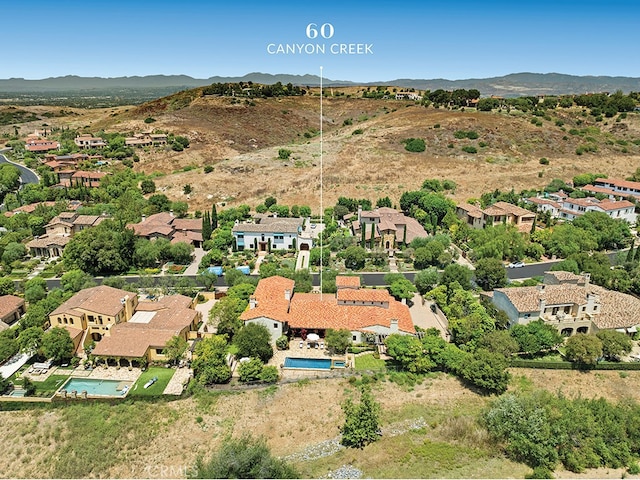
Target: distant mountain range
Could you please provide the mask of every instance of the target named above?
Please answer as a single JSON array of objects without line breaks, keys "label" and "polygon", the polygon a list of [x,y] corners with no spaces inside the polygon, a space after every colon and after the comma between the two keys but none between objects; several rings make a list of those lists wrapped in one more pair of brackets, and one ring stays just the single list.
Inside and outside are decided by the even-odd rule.
[{"label": "distant mountain range", "polygon": [[[544,94],[548,95],[579,94],[591,92],[640,91],[640,78],[601,76],[577,76],[553,73],[544,74],[534,73],[518,73],[497,77],[478,79],[452,80],[442,79],[399,79],[390,81],[361,83],[342,80],[323,79],[323,86],[391,86],[421,90],[430,90],[478,89],[483,96],[496,95],[507,97]],[[156,89],[169,89],[177,91],[222,82],[251,82],[265,84],[280,82],[284,84],[290,83],[301,86],[319,86],[320,78],[316,75],[299,75],[250,73],[241,77],[224,77],[216,76],[205,79],[198,79],[185,75],[163,75],[118,77],[110,78],[69,76],[32,80],[20,78],[0,79],[0,94],[15,93],[23,93],[84,92],[129,89],[135,90]]]}]

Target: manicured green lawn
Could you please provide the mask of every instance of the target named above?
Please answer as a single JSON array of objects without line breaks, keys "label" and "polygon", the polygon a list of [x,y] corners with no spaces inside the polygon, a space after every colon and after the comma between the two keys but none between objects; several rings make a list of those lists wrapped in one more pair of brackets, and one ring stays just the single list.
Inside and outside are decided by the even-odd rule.
[{"label": "manicured green lawn", "polygon": [[[51,397],[55,392],[69,377],[69,375],[59,375],[51,374],[47,379],[43,381],[39,381],[33,378],[33,383],[36,388],[35,396],[47,397]],[[21,384],[21,380],[15,383],[17,384]]]},{"label": "manicured green lawn", "polygon": [[[141,375],[131,389],[128,396],[157,396],[161,395],[175,372],[176,369],[160,367],[151,367],[141,374]],[[145,384],[155,376],[159,379],[147,389],[143,388]]]},{"label": "manicured green lawn", "polygon": [[373,356],[373,354],[366,354],[355,357],[355,370],[386,370],[386,364],[384,360],[378,359]]}]

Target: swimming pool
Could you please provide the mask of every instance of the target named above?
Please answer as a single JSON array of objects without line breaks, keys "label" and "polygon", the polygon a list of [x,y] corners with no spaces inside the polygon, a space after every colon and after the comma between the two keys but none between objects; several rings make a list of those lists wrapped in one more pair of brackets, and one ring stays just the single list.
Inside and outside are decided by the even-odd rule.
[{"label": "swimming pool", "polygon": [[310,358],[290,357],[286,357],[284,363],[283,368],[300,369],[327,370],[334,368],[345,368],[345,362],[326,358]]},{"label": "swimming pool", "polygon": [[129,381],[115,380],[107,380],[83,378],[74,378],[72,377],[61,387],[60,392],[66,391],[69,394],[75,390],[78,396],[82,396],[82,392],[87,392],[87,396],[124,397],[133,383]]}]

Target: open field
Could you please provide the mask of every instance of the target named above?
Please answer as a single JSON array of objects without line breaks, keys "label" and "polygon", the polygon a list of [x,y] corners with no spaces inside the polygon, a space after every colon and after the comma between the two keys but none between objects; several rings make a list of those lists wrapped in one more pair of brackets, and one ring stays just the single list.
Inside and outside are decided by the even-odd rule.
[{"label": "open field", "polygon": [[[177,400],[151,402],[129,399],[121,403],[85,402],[32,407],[24,410],[0,412],[0,435],[7,440],[0,464],[0,470],[7,477],[52,477],[151,478],[184,477],[198,456],[211,454],[226,435],[238,435],[244,432],[265,436],[274,454],[290,458],[304,477],[321,477],[347,463],[363,471],[366,478],[522,478],[530,471],[527,466],[508,461],[475,421],[476,416],[491,400],[464,387],[457,379],[441,374],[434,374],[416,386],[399,386],[386,380],[373,383],[373,393],[382,406],[384,434],[380,441],[361,450],[341,449],[332,455],[319,458],[313,454],[319,444],[336,439],[343,419],[340,403],[356,391],[355,386],[346,379],[314,380],[236,393],[210,393]],[[640,372],[630,371],[623,377],[617,372],[584,373],[573,371],[547,371],[515,369],[512,389],[544,388],[570,396],[603,397],[615,402],[629,397],[640,402],[640,392],[635,387],[640,379]],[[620,477],[620,473],[609,468],[608,473]]]}]

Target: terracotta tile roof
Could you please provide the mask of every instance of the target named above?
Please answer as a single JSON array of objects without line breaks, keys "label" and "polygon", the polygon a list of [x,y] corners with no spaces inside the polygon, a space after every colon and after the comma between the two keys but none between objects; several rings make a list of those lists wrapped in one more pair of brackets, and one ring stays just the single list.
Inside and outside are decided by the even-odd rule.
[{"label": "terracotta tile roof", "polygon": [[78,215],[73,222],[74,225],[80,225],[95,226],[102,222],[106,218],[102,216],[90,215]]},{"label": "terracotta tile roof", "polygon": [[559,282],[576,282],[584,280],[584,275],[577,275],[571,272],[565,271],[545,271],[545,277],[548,276],[553,277]]},{"label": "terracotta tile roof", "polygon": [[340,301],[375,302],[390,302],[393,298],[386,289],[361,289],[356,290],[352,289],[339,289],[336,295],[338,300]]},{"label": "terracotta tile roof", "polygon": [[[321,329],[334,328],[332,329],[346,328],[352,330],[372,329],[376,326],[381,326],[389,328],[393,319],[398,320],[398,327],[400,331],[408,333],[416,333],[408,307],[390,297],[386,290],[367,290],[364,296],[368,299],[385,297],[389,302],[388,307],[356,305],[338,305],[337,296],[327,295],[320,296],[316,293],[293,293],[290,302],[285,299],[284,291],[289,290],[293,292],[294,284],[293,280],[275,276],[263,279],[259,282],[254,295],[258,303],[255,308],[249,308],[243,312],[240,318],[245,321],[263,317],[281,322],[287,322],[293,328]],[[359,291],[348,289],[340,289],[339,293],[351,293]]]},{"label": "terracotta tile roof", "polygon": [[196,324],[200,313],[188,307],[192,304],[192,299],[182,295],[164,296],[157,301],[146,301],[138,303],[135,314],[129,321],[115,325],[111,328],[109,336],[105,336],[96,346],[92,353],[101,356],[142,357],[146,353],[148,348],[163,348],[169,339]]},{"label": "terracotta tile roof", "polygon": [[361,277],[357,276],[337,275],[335,281],[337,288],[360,288],[360,278]]},{"label": "terracotta tile roof", "polygon": [[53,311],[50,315],[67,314],[79,315],[78,309],[88,310],[96,313],[111,316],[115,316],[124,308],[120,300],[125,297],[131,297],[134,293],[118,289],[104,285],[94,287],[82,290],[76,294]]},{"label": "terracotta tile roof", "polygon": [[531,197],[525,200],[531,203],[539,205],[550,205],[556,208],[560,208],[560,205],[556,202],[555,201],[543,198],[535,197]]},{"label": "terracotta tile roof", "polygon": [[640,190],[640,182],[637,182],[620,179],[612,178],[598,178],[594,181],[597,183],[601,183],[606,184],[613,185],[617,187]]},{"label": "terracotta tile roof", "polygon": [[491,206],[499,208],[505,212],[513,215],[521,217],[526,216],[534,216],[534,213],[526,209],[510,203],[502,201],[498,201]]},{"label": "terracotta tile roof", "polygon": [[69,237],[61,235],[43,235],[38,238],[30,241],[25,244],[26,248],[47,248],[51,246],[65,247],[71,239]]},{"label": "terracotta tile roof", "polygon": [[0,318],[4,318],[5,316],[10,314],[18,309],[25,304],[25,300],[23,298],[12,295],[5,295],[0,297]]},{"label": "terracotta tile roof", "polygon": [[601,201],[598,206],[605,211],[609,211],[621,209],[632,207],[635,207],[635,205],[627,200],[614,201],[610,200],[611,201]]},{"label": "terracotta tile roof", "polygon": [[288,321],[289,317],[288,312],[290,302],[286,299],[284,294],[285,290],[289,290],[293,296],[295,281],[279,276],[272,276],[259,281],[258,285],[253,295],[257,303],[256,308],[249,308],[242,313],[240,318],[244,321],[257,318],[265,317],[277,320],[283,322]]},{"label": "terracotta tile roof", "polygon": [[177,230],[186,230],[198,232],[202,231],[202,219],[187,219],[173,218],[173,222],[170,224]]},{"label": "terracotta tile roof", "polygon": [[457,208],[465,212],[468,216],[476,218],[482,218],[483,213],[481,209],[477,206],[466,203],[461,203],[457,205]]},{"label": "terracotta tile roof", "polygon": [[494,290],[497,292],[502,292],[519,312],[533,312],[540,311],[540,301],[544,300],[547,308],[556,305],[581,305],[586,304],[587,300],[586,296],[589,291],[585,290],[585,287],[571,284],[563,284],[559,285],[545,285],[543,290],[536,286],[512,288],[499,288]]},{"label": "terracotta tile roof", "polygon": [[600,329],[626,328],[634,326],[640,325],[640,299],[628,294],[612,291],[592,284],[591,288],[600,296],[601,308],[600,314],[593,319],[593,323]]}]

